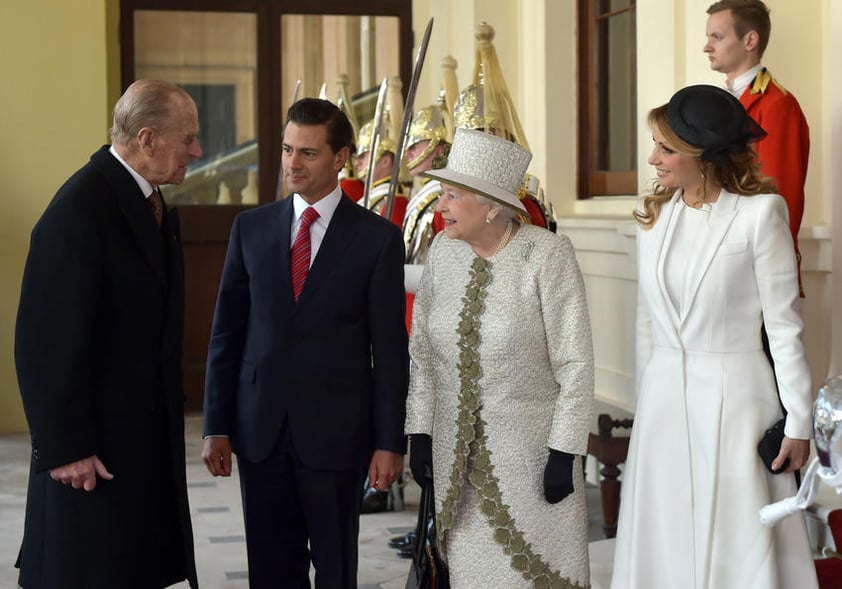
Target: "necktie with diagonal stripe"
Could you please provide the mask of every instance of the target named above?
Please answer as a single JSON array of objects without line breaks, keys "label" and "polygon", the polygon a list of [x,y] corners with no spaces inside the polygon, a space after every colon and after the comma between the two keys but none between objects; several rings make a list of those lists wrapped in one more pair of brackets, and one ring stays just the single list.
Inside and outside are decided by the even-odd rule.
[{"label": "necktie with diagonal stripe", "polygon": [[162,223],[163,207],[163,200],[159,190],[157,188],[147,197],[147,202],[150,207],[157,224],[160,227]]},{"label": "necktie with diagonal stripe", "polygon": [[319,213],[312,207],[307,207],[302,215],[297,235],[291,251],[291,274],[294,297],[295,302],[297,302],[309,271],[311,254],[310,225],[319,217]]}]

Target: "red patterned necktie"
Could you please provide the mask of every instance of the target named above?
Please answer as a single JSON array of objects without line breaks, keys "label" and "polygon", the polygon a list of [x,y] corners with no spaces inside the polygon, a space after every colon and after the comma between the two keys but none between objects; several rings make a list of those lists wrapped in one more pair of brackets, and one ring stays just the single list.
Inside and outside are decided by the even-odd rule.
[{"label": "red patterned necktie", "polygon": [[163,205],[162,197],[158,189],[153,189],[153,192],[148,196],[147,200],[157,224],[160,227],[162,223]]},{"label": "red patterned necktie", "polygon": [[307,207],[302,215],[297,235],[291,251],[291,275],[295,302],[297,302],[303,287],[309,271],[311,254],[310,225],[319,217],[319,213],[312,207]]}]

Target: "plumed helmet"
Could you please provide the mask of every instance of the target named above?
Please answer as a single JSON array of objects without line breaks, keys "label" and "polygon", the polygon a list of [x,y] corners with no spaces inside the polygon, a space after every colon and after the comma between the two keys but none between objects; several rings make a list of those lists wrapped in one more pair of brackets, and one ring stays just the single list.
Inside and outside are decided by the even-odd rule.
[{"label": "plumed helmet", "polygon": [[409,129],[406,144],[407,149],[422,141],[429,140],[430,142],[426,149],[412,161],[407,161],[408,169],[414,168],[427,158],[440,143],[449,144],[447,119],[449,115],[442,103],[421,108],[416,112]]},{"label": "plumed helmet", "polygon": [[349,97],[349,93],[348,89],[349,81],[348,75],[343,73],[337,77],[337,97],[336,104],[341,111],[345,114],[351,124],[355,138],[355,143],[359,132],[359,125],[356,119],[356,116],[352,102]]},{"label": "plumed helmet", "polygon": [[[390,111],[387,107],[383,112],[379,137],[379,141],[374,158],[369,157],[369,162],[376,161],[386,153],[395,153],[395,143],[394,139],[391,135],[391,116]],[[360,128],[355,156],[359,157],[368,152],[371,147],[373,131],[374,131],[374,120],[372,119],[366,123]],[[360,172],[361,176],[365,174],[367,167]]]},{"label": "plumed helmet", "polygon": [[477,28],[475,35],[477,42],[475,62],[472,83],[461,92],[454,110],[454,123],[457,128],[480,130],[508,139],[529,150],[528,144],[504,78],[494,46],[492,42],[495,35],[494,29],[483,21]]}]

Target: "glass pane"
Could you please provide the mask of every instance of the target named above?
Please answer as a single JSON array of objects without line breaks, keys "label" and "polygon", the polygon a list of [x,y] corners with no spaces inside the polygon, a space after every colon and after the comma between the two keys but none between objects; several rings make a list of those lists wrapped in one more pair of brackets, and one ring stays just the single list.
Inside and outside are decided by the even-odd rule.
[{"label": "glass pane", "polygon": [[615,172],[632,171],[636,169],[636,157],[635,42],[634,9],[621,11],[631,5],[629,0],[596,0],[597,5],[594,40],[595,70],[595,154],[596,170]]},{"label": "glass pane", "polygon": [[258,154],[257,139],[256,14],[234,13],[143,10],[135,12],[135,69],[137,78],[155,78],[169,80],[182,86],[195,99],[198,109],[203,158],[190,164],[185,180],[182,185],[165,187],[168,201],[180,204],[258,204],[257,179]]},{"label": "glass pane", "polygon": [[341,92],[345,92],[353,104],[354,123],[363,124],[372,117],[378,89],[382,79],[399,75],[399,18],[382,16],[292,15],[287,14],[281,17],[282,37],[282,90],[281,103],[285,111],[292,101],[298,81],[302,82],[297,98],[318,96],[324,87],[326,98],[337,103]]}]

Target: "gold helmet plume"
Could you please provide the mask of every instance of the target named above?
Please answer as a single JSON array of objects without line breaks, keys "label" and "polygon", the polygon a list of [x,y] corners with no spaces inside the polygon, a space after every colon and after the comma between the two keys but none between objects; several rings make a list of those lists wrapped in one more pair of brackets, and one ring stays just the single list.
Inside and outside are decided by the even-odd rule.
[{"label": "gold helmet plume", "polygon": [[355,139],[359,132],[359,124],[357,120],[352,102],[349,97],[349,79],[348,75],[343,73],[338,76],[336,81],[337,89],[337,96],[336,105],[346,116],[351,124]]},{"label": "gold helmet plume", "polygon": [[481,129],[487,132],[504,137],[529,150],[528,144],[500,67],[493,41],[495,34],[494,29],[484,21],[478,25],[475,35],[477,42],[472,84],[461,92],[454,112],[454,121],[457,128]]}]

